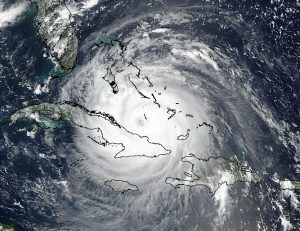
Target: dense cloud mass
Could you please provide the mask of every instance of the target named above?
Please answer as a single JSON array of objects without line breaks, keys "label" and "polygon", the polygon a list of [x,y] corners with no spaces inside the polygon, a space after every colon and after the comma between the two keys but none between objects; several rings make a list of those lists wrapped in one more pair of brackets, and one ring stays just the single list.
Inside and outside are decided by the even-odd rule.
[{"label": "dense cloud mass", "polygon": [[[299,228],[299,181],[300,177],[299,152],[299,87],[299,1],[293,1],[127,1],[68,1],[64,4],[75,23],[71,23],[79,40],[76,66],[61,78],[56,71],[52,76],[37,83],[28,82],[33,99],[2,111],[10,116],[10,127],[3,127],[3,150],[11,153],[13,160],[21,151],[13,145],[16,134],[12,131],[19,129],[18,121],[33,121],[36,127],[25,130],[29,141],[20,141],[28,154],[28,162],[35,162],[39,177],[33,177],[35,173],[26,173],[34,179],[25,178],[22,188],[24,196],[21,203],[25,207],[23,223],[18,223],[18,217],[13,220],[27,230],[251,230],[295,230]],[[33,203],[31,191],[40,198]],[[44,218],[41,224],[33,212]],[[14,175],[19,176],[17,168],[12,167]],[[34,59],[28,65],[39,64]],[[52,69],[59,69],[57,63]]]}]

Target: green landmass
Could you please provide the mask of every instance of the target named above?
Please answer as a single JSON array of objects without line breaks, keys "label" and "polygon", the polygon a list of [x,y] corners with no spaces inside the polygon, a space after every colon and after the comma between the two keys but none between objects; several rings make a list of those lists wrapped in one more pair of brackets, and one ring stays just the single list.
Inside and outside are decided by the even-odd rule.
[{"label": "green landmass", "polygon": [[13,225],[9,224],[5,224],[0,222],[0,231],[16,231],[15,227]]},{"label": "green landmass", "polygon": [[40,104],[34,105],[23,108],[17,111],[10,116],[10,125],[21,122],[25,123],[34,124],[43,129],[52,128],[61,128],[65,122],[75,123],[77,117],[85,113],[79,108],[71,106],[73,105],[62,103],[42,103]]},{"label": "green landmass", "polygon": [[73,68],[75,64],[77,55],[78,44],[78,40],[75,31],[74,20],[69,10],[65,4],[64,0],[29,0],[37,6],[37,15],[35,19],[35,25],[40,36],[46,45],[49,49],[51,56],[58,61],[62,68],[69,70]]},{"label": "green landmass", "polygon": [[[138,156],[154,158],[162,155],[166,155],[170,154],[170,150],[167,149],[159,143],[150,142],[149,137],[139,135],[139,134],[129,131],[118,123],[114,118],[114,117],[107,113],[99,111],[89,110],[85,108],[85,107],[74,102],[66,101],[58,103],[40,103],[42,104],[28,106],[17,111],[11,114],[8,125],[11,125],[21,123],[25,123],[31,126],[36,125],[36,127],[44,129],[50,128],[54,129],[62,127],[65,124],[69,124],[88,130],[95,130],[98,134],[96,137],[92,136],[87,136],[87,138],[101,146],[104,147],[108,146],[112,144],[116,149],[114,158],[123,158],[135,156]],[[131,136],[125,144],[120,142],[116,143],[111,143],[104,138],[102,128],[99,126],[103,123],[107,123],[107,125],[112,125],[112,128],[122,136]],[[151,146],[150,150],[155,147],[155,151],[147,152],[145,150],[133,149],[125,148],[125,146],[132,147],[137,142],[143,142],[144,147]],[[91,126],[90,119],[94,118],[94,125]]]},{"label": "green landmass", "polygon": [[50,103],[46,102],[34,105],[27,106],[16,111],[10,115],[9,119],[2,122],[2,125],[6,121],[10,125],[18,123],[34,124],[43,129],[52,128],[61,128],[65,124],[71,124],[89,129],[93,129],[87,127],[86,120],[85,121],[86,116],[91,116],[96,117],[103,119],[107,121],[114,126],[121,127],[115,120],[112,116],[106,113],[98,111],[90,111],[83,106],[74,102],[66,101],[62,101],[64,102]]},{"label": "green landmass", "polygon": [[294,189],[299,190],[300,190],[300,181],[292,181],[292,183],[294,187]]}]

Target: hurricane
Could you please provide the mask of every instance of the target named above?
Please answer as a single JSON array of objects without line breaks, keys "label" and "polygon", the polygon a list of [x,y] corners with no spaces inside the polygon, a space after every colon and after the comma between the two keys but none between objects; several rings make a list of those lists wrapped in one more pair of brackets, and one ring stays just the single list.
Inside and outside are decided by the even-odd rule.
[{"label": "hurricane", "polygon": [[[41,153],[36,158],[53,168],[52,176],[45,173],[49,167],[40,165],[41,177],[33,180],[37,183],[25,190],[26,194],[23,204],[30,216],[23,221],[24,230],[297,230],[299,226],[299,136],[299,13],[299,1],[266,1],[92,1],[88,3],[72,1],[66,1],[65,5],[73,19],[68,25],[76,24],[77,30],[69,29],[68,34],[78,34],[78,48],[76,64],[62,75],[57,70],[59,65],[71,65],[59,60],[56,50],[47,58],[56,64],[48,78],[31,89],[37,98],[27,102],[14,110],[10,110],[9,127],[4,120],[5,145],[14,143],[8,134],[20,122],[27,124],[27,136],[30,140],[25,152]],[[30,190],[39,195],[41,204],[31,207]],[[44,221],[40,223],[31,212],[41,209]],[[62,41],[55,45],[56,49],[66,43]]]}]

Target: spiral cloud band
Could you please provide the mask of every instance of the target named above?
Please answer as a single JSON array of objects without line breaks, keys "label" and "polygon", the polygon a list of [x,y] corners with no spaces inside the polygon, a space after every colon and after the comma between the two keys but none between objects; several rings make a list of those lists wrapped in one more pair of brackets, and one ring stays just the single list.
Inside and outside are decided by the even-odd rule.
[{"label": "spiral cloud band", "polygon": [[[260,124],[264,115],[268,114],[268,110],[257,99],[250,84],[251,73],[243,63],[233,58],[237,51],[232,48],[214,47],[207,43],[208,37],[194,37],[192,21],[201,15],[195,10],[187,8],[162,13],[148,14],[104,28],[86,38],[81,50],[83,57],[61,91],[61,100],[76,101],[90,112],[83,115],[77,122],[85,125],[77,127],[74,143],[81,159],[78,169],[82,177],[87,176],[99,185],[109,187],[116,192],[138,191],[134,198],[125,202],[120,197],[116,197],[111,209],[118,205],[125,203],[129,212],[145,214],[141,209],[137,209],[140,203],[150,207],[163,198],[176,196],[172,194],[176,189],[198,188],[207,190],[209,196],[213,196],[212,201],[208,202],[217,207],[218,223],[223,221],[225,212],[229,217],[232,203],[228,190],[229,186],[239,182],[245,182],[237,186],[243,188],[243,192],[249,193],[253,185],[260,182],[260,176],[254,172],[259,168],[263,171],[269,167],[256,159],[259,151],[256,141],[256,134],[267,139]],[[97,116],[99,112],[106,114],[107,118]],[[155,198],[151,203],[147,199],[153,194]]]}]

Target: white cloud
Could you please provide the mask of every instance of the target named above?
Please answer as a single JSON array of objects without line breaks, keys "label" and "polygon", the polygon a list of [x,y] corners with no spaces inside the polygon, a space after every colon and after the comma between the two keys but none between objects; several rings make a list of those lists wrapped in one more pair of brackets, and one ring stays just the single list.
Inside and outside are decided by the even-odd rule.
[{"label": "white cloud", "polygon": [[29,4],[25,1],[21,2],[18,2],[7,8],[4,8],[4,3],[0,1],[0,28],[9,25],[10,23],[14,23],[17,19],[25,10],[28,5]]}]

